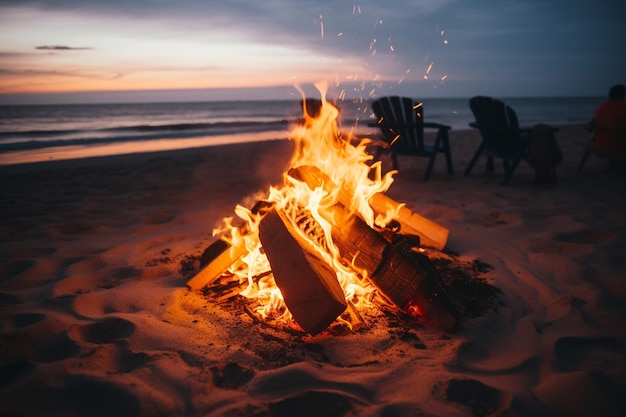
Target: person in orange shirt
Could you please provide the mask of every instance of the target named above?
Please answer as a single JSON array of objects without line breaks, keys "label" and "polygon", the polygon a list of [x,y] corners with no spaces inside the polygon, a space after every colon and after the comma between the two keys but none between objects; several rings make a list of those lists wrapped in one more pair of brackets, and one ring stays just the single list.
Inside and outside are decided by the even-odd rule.
[{"label": "person in orange shirt", "polygon": [[626,104],[625,97],[626,89],[624,85],[619,84],[612,87],[609,92],[609,99],[601,103],[595,111],[592,123],[595,134],[596,149],[601,152],[618,153],[624,153],[626,150]]}]

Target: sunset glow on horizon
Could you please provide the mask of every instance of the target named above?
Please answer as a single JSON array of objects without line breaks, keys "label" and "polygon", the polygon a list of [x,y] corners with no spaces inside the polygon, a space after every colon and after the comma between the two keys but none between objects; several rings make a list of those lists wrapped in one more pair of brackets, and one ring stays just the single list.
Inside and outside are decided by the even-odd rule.
[{"label": "sunset glow on horizon", "polygon": [[[147,0],[94,4],[70,0],[58,2],[2,1],[0,8],[0,104],[9,104],[25,93],[35,103],[38,96],[53,93],[213,89],[262,88],[269,96],[271,88],[327,80],[337,86],[349,85],[348,95],[361,96],[399,91],[426,96],[458,97],[473,94],[512,95],[570,95],[603,94],[606,86],[616,82],[626,73],[626,63],[616,31],[620,26],[615,16],[583,1],[574,2],[569,9],[559,9],[560,19],[552,19],[557,10],[541,2],[510,2],[479,11],[458,1],[406,3],[400,1],[398,7],[383,7],[372,1],[329,2],[318,0],[294,4],[281,0],[273,0],[262,4],[244,1],[212,5],[183,1],[171,5]],[[583,18],[587,19],[584,38],[572,28]],[[273,95],[280,99],[285,94],[282,89]]]}]

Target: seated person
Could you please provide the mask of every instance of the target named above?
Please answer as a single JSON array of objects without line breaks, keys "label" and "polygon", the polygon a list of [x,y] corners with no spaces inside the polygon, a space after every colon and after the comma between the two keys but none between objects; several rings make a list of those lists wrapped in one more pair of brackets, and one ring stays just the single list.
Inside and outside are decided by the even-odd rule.
[{"label": "seated person", "polygon": [[601,152],[616,153],[622,153],[626,151],[626,102],[624,101],[626,90],[624,85],[616,85],[610,88],[609,99],[599,105],[594,114],[594,118],[592,122],[592,127],[595,131],[595,145],[597,150]]}]

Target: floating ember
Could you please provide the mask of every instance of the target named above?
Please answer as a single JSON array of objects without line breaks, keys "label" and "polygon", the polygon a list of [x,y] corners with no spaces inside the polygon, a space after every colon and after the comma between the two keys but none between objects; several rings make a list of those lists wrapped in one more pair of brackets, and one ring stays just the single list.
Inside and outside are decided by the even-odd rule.
[{"label": "floating ember", "polygon": [[433,322],[446,329],[454,328],[459,318],[458,311],[443,289],[436,270],[420,247],[427,246],[442,250],[449,234],[447,229],[407,209],[403,204],[393,201],[384,194],[393,182],[394,171],[382,175],[380,163],[373,163],[366,147],[372,142],[366,139],[354,145],[354,138],[344,136],[337,124],[339,110],[325,99],[326,87],[318,84],[322,101],[304,100],[304,121],[292,131],[295,150],[289,168],[283,175],[283,185],[269,188],[268,194],[251,209],[239,206],[234,209],[240,223],[236,227],[231,217],[225,220],[225,227],[215,232],[222,236],[204,252],[209,263],[187,283],[194,290],[208,285],[221,287],[221,298],[228,298],[238,294],[250,300],[247,309],[261,320],[273,319],[287,321],[293,318],[307,333],[316,334],[325,329],[347,309],[359,318],[359,309],[372,307],[376,299],[389,301],[408,314]]}]

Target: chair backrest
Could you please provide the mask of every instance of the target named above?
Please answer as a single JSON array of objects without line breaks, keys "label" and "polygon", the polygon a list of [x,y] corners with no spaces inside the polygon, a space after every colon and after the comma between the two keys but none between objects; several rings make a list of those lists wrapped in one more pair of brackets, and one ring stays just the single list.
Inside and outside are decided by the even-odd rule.
[{"label": "chair backrest", "polygon": [[397,152],[424,152],[423,104],[408,97],[389,96],[379,98],[372,103],[372,109],[377,119],[377,122],[386,141],[392,145],[391,148]]},{"label": "chair backrest", "polygon": [[518,152],[522,144],[517,116],[513,109],[500,100],[484,96],[475,96],[469,100],[470,108],[478,125],[483,141],[484,149],[503,154],[509,154]]}]

